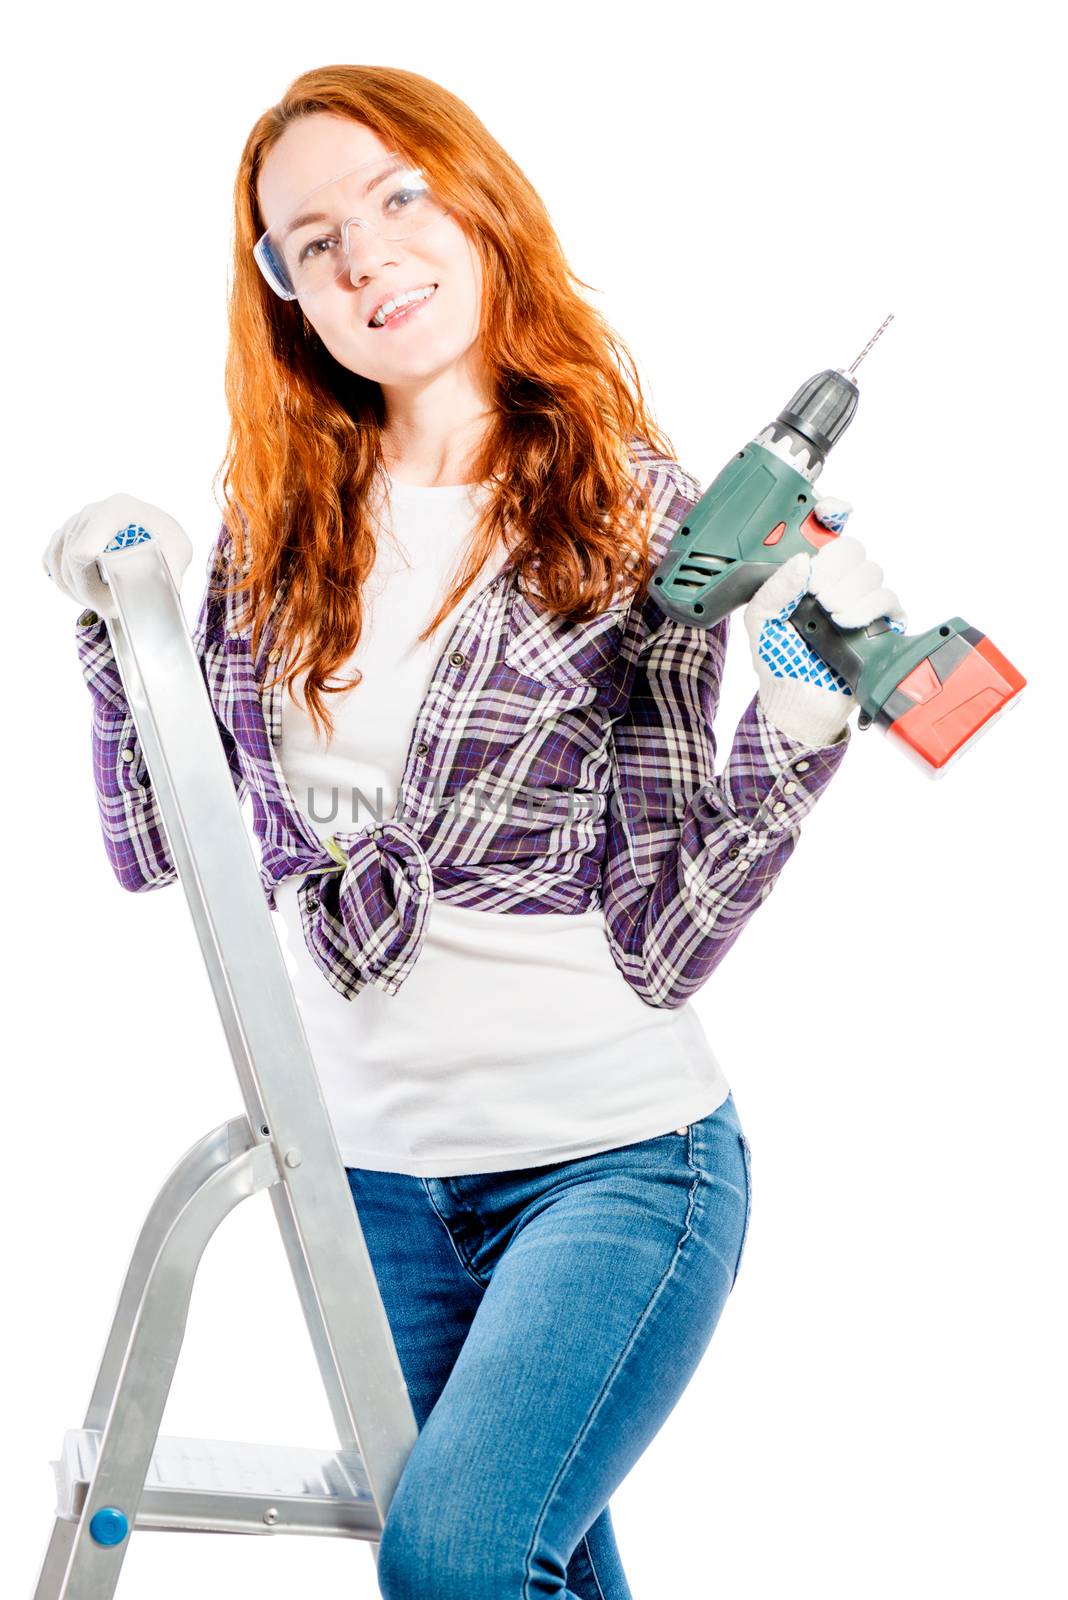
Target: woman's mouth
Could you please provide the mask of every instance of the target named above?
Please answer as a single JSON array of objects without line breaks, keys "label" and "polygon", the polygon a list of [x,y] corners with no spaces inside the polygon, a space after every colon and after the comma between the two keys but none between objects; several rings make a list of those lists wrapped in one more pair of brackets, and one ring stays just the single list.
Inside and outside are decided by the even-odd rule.
[{"label": "woman's mouth", "polygon": [[[372,318],[367,325],[372,329],[391,329],[412,322],[416,316],[433,297],[438,286],[438,284],[428,285],[430,293],[399,306],[389,314],[384,322]],[[381,313],[376,313],[377,318]]]}]

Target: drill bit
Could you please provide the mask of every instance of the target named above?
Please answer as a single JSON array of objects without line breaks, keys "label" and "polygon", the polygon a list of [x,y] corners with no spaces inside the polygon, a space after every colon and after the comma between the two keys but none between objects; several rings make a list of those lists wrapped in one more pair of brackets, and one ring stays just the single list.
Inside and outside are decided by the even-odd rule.
[{"label": "drill bit", "polygon": [[891,313],[877,330],[858,356],[847,370],[848,375],[852,375],[857,367],[888,325],[893,319],[893,313]]}]

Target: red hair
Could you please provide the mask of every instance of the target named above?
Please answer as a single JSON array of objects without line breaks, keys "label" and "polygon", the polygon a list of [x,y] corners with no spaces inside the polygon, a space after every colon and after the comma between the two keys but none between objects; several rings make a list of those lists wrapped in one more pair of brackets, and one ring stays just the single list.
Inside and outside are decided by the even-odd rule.
[{"label": "red hair", "polygon": [[479,342],[492,387],[493,408],[471,476],[488,489],[463,573],[421,636],[425,640],[472,585],[499,538],[517,554],[519,580],[549,611],[586,621],[612,600],[645,587],[652,572],[647,481],[628,448],[634,440],[674,459],[674,448],[649,417],[633,360],[596,309],[582,297],[543,204],[526,177],[464,102],[431,80],[400,68],[336,64],[304,72],[254,124],[242,153],[234,189],[234,255],[225,382],[231,430],[219,475],[235,564],[244,574],[230,592],[247,592],[254,650],[277,598],[276,636],[283,650],[296,649],[285,682],[306,670],[305,701],[314,723],[334,730],[323,696],[346,691],[361,675],[333,687],[326,682],[358,645],[363,623],[362,587],[375,562],[375,538],[367,501],[383,462],[380,439],[384,413],[381,386],[347,370],[323,347],[297,305],[274,296],[254,262],[251,248],[265,227],[255,190],[263,158],[294,120],[322,111],[360,122],[416,164],[478,250],[483,282]]}]

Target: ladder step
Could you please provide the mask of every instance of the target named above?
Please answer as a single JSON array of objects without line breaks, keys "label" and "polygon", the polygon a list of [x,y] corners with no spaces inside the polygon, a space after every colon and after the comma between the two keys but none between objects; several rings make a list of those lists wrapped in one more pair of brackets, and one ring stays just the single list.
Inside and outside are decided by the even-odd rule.
[{"label": "ladder step", "polygon": [[[161,1436],[157,1440],[134,1528],[253,1533],[312,1533],[378,1540],[382,1527],[360,1453],[355,1447],[334,1450]],[[57,1486],[57,1517],[75,1522],[80,1517],[96,1467],[102,1433],[97,1429],[66,1430],[61,1460],[52,1462]]]}]

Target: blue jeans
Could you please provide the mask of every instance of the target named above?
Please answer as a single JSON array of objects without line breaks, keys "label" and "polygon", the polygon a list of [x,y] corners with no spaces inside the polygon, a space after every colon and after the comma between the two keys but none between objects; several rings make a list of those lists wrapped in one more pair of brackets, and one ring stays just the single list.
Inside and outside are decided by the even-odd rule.
[{"label": "blue jeans", "polygon": [[384,1600],[632,1600],[610,1522],[608,1499],[659,1430],[701,1361],[737,1275],[748,1231],[751,1191],[749,1146],[731,1095],[717,1110],[688,1128],[588,1156],[514,1171],[432,1178],[347,1167],[347,1175],[420,1431],[387,1511],[379,1545],[377,1578]]}]

